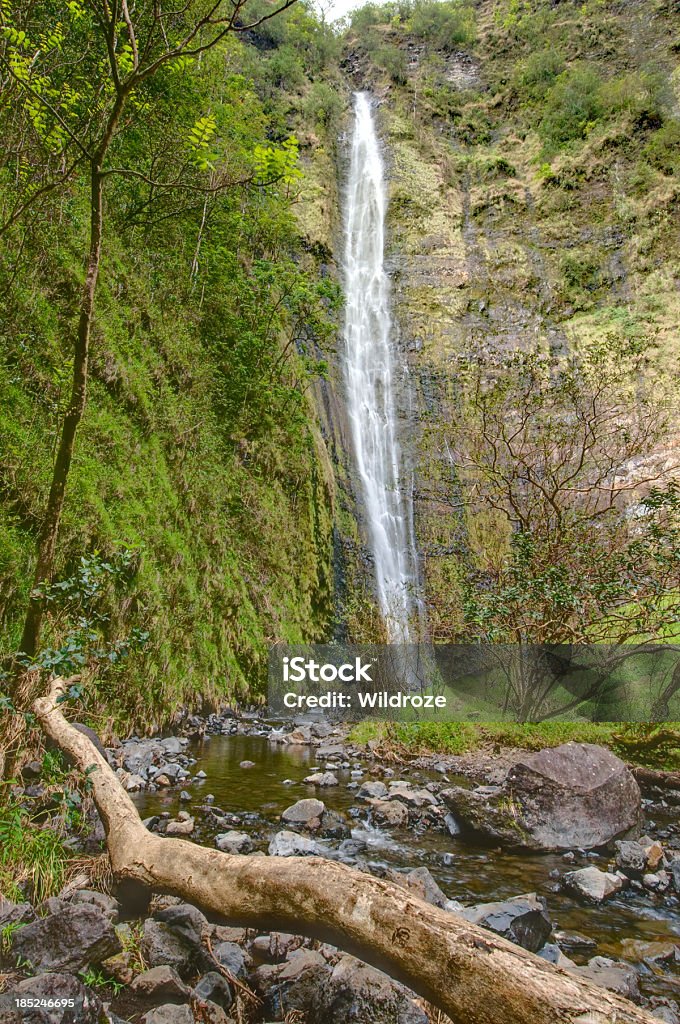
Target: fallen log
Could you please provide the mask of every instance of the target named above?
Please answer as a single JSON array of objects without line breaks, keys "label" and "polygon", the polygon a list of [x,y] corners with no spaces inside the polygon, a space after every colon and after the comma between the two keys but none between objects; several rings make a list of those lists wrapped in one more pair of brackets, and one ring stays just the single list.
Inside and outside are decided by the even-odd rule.
[{"label": "fallen log", "polygon": [[406,889],[324,858],[251,857],[221,853],[178,838],[163,838],[148,832],[112,769],[87,737],[66,720],[58,702],[68,684],[57,678],[48,696],[36,700],[33,708],[45,732],[89,778],[94,799],[105,828],[113,873],[118,880],[140,883],[162,893],[175,895],[240,926],[295,932],[333,944],[399,980],[447,1014],[455,1024],[613,1024],[659,1024],[657,1019],[628,1000],[556,967],[513,944],[413,896]]}]

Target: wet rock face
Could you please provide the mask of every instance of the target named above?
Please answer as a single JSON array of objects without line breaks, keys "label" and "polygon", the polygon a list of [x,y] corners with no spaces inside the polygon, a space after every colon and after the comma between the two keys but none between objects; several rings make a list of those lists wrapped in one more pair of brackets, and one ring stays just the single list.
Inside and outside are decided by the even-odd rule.
[{"label": "wet rock face", "polygon": [[548,914],[545,900],[533,893],[515,897],[505,901],[482,904],[460,910],[459,914],[472,923],[488,929],[516,944],[535,953],[544,946],[552,932],[552,923]]},{"label": "wet rock face", "polygon": [[30,963],[33,969],[41,973],[81,970],[89,964],[98,964],[119,952],[121,945],[110,919],[98,908],[92,905],[73,905],[61,904],[58,912],[36,920],[17,931],[13,937],[12,954]]},{"label": "wet rock face", "polygon": [[562,850],[599,847],[625,835],[639,826],[641,798],[637,783],[622,761],[606,749],[595,745],[571,743],[525,755],[512,766],[502,784],[469,790],[456,786],[445,790],[441,795],[445,803],[467,827],[505,845],[537,850]]}]

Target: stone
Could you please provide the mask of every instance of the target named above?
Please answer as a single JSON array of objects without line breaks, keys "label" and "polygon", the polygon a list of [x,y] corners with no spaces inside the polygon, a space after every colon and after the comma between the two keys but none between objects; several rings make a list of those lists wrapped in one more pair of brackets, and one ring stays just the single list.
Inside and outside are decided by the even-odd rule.
[{"label": "stone", "polygon": [[315,1006],[318,1020],[331,1021],[335,1024],[413,1024],[428,1024],[429,1018],[409,991],[383,973],[348,955],[343,955],[331,971],[322,981]]},{"label": "stone", "polygon": [[565,888],[591,903],[601,903],[623,889],[625,884],[622,878],[618,875],[603,871],[592,865],[585,868],[566,873],[561,882]]},{"label": "stone", "polygon": [[555,943],[548,943],[543,948],[538,951],[537,955],[548,962],[565,969],[576,965],[574,961],[564,955],[559,946]]},{"label": "stone", "polygon": [[281,816],[282,822],[313,830],[319,827],[323,813],[325,809],[325,805],[322,801],[313,798],[309,798],[298,801],[284,810]]},{"label": "stone", "polygon": [[615,862],[617,867],[627,875],[634,878],[641,878],[645,871],[647,866],[647,857],[645,849],[640,843],[633,841],[617,841],[615,844]]},{"label": "stone", "polygon": [[198,981],[194,987],[194,993],[197,998],[203,1001],[210,1001],[222,1007],[223,1009],[228,1010],[233,1002],[233,994],[230,986],[228,982],[222,975],[215,971],[210,971],[202,976]]},{"label": "stone", "polygon": [[137,792],[145,788],[146,782],[144,778],[137,774],[129,774],[124,782],[125,788],[127,792]]},{"label": "stone", "polygon": [[573,972],[604,988],[637,1002],[640,998],[637,972],[629,965],[604,957],[596,956],[589,961],[587,966],[571,968]]},{"label": "stone", "polygon": [[564,952],[582,952],[595,949],[597,944],[594,939],[576,933],[557,930],[554,933],[554,940]]},{"label": "stone", "polygon": [[[0,1021],[4,1024],[99,1024],[107,1018],[100,998],[73,975],[61,973],[44,973],[34,977],[25,979],[14,984],[7,990],[0,994]],[[74,999],[76,1007],[64,1009],[61,1005],[52,1009],[45,1007],[27,1010],[16,1007],[15,999],[28,998],[46,1000]]]},{"label": "stone", "polygon": [[356,794],[357,798],[362,800],[385,799],[388,793],[387,787],[383,782],[377,781],[367,781],[361,785]]},{"label": "stone", "polygon": [[119,905],[117,900],[113,897],[95,890],[80,890],[75,893],[71,899],[71,905],[92,905],[99,908],[112,923],[117,924],[119,917]]},{"label": "stone", "polygon": [[328,771],[324,772],[319,772],[311,774],[304,779],[304,783],[323,787],[330,787],[339,785],[339,780],[332,772]]},{"label": "stone", "polygon": [[680,1024],[680,1008],[675,1000],[663,997],[652,997],[649,999],[650,1011],[653,1016],[667,1024]]},{"label": "stone", "polygon": [[647,860],[647,869],[651,872],[656,872],[664,857],[664,853],[663,848],[659,842],[654,842],[644,848]]},{"label": "stone", "polygon": [[201,950],[203,938],[209,931],[209,925],[206,917],[198,908],[188,903],[180,902],[155,911],[154,919],[169,927],[174,933],[187,942],[196,950]]},{"label": "stone", "polygon": [[669,872],[673,882],[674,887],[677,892],[680,892],[680,857],[674,857],[669,864]]},{"label": "stone", "polygon": [[539,850],[591,849],[605,845],[639,827],[641,799],[638,785],[624,763],[607,749],[596,745],[570,742],[557,747],[523,755],[510,769],[501,785],[478,787],[472,790],[457,786],[446,789],[440,795],[448,807],[466,827],[504,845]]},{"label": "stone", "polygon": [[548,914],[545,900],[534,893],[529,893],[503,901],[481,904],[461,909],[458,913],[468,921],[485,928],[532,952],[536,952],[544,946],[552,932],[552,923]]},{"label": "stone", "polygon": [[194,830],[195,824],[194,818],[190,817],[188,819],[183,821],[179,820],[169,821],[165,831],[165,835],[170,836],[179,836],[192,834]]},{"label": "stone", "polygon": [[214,958],[235,977],[245,978],[247,973],[246,966],[247,968],[246,956],[242,948],[237,944],[233,942],[221,942],[213,948]]},{"label": "stone", "polygon": [[230,831],[216,835],[215,840],[215,845],[220,851],[232,854],[247,854],[253,850],[253,844],[250,838],[246,833],[230,830]]},{"label": "stone", "polygon": [[170,1003],[153,1008],[141,1017],[142,1024],[194,1024],[194,1017],[190,1006]]},{"label": "stone", "polygon": [[324,958],[319,952],[310,950],[298,950],[296,955],[286,962],[278,964],[264,964],[257,968],[250,978],[255,991],[262,1000],[265,1019],[282,1020],[294,1010],[313,1017],[318,1003],[320,988],[330,975],[330,969]]},{"label": "stone", "polygon": [[170,926],[153,919],[147,919],[144,923],[144,930],[142,942],[142,950],[147,963],[152,967],[161,966],[171,967],[181,975],[188,973],[191,969],[196,958],[196,947],[185,938],[175,933]]},{"label": "stone", "polygon": [[187,743],[187,741],[179,737],[168,737],[160,743],[166,755],[173,756],[182,753]]},{"label": "stone", "polygon": [[29,902],[15,903],[0,896],[0,931],[8,925],[21,924],[26,924],[34,920],[36,916],[35,911]]},{"label": "stone", "polygon": [[379,824],[383,824],[397,828],[402,828],[408,826],[409,816],[408,807],[402,801],[396,800],[383,800],[371,799],[370,802],[374,821]]},{"label": "stone", "polygon": [[134,959],[132,953],[124,950],[124,951],[106,959],[102,963],[102,967],[107,975],[126,986],[132,982],[135,973],[133,969]]},{"label": "stone", "polygon": [[388,793],[388,799],[393,800],[398,799],[414,807],[419,808],[437,805],[438,801],[434,795],[426,789],[413,789],[409,783],[401,782],[397,782],[390,785]]},{"label": "stone", "polygon": [[386,877],[397,884],[414,892],[418,897],[435,906],[445,908],[449,900],[445,893],[440,888],[427,868],[423,866],[404,873],[396,870],[387,870]]},{"label": "stone", "polygon": [[345,819],[337,812],[332,810],[326,809],[322,815],[320,825],[315,831],[320,837],[340,839],[350,838],[351,830]]},{"label": "stone", "polygon": [[185,1001],[190,996],[190,990],[173,968],[165,965],[151,968],[138,975],[130,986],[131,993],[148,998],[160,999],[164,1002],[171,1000]]},{"label": "stone", "polygon": [[244,760],[240,762],[240,766],[242,769],[246,769],[251,768],[255,766],[255,762],[254,762],[250,760]]},{"label": "stone", "polygon": [[12,935],[12,955],[30,963],[33,970],[40,973],[78,971],[90,964],[97,964],[120,951],[121,946],[111,921],[99,908],[91,905],[71,905],[65,904],[60,912],[34,921],[24,926]]},{"label": "stone", "polygon": [[321,851],[317,843],[311,839],[290,831],[282,830],[273,837],[267,850],[271,856],[319,856]]}]

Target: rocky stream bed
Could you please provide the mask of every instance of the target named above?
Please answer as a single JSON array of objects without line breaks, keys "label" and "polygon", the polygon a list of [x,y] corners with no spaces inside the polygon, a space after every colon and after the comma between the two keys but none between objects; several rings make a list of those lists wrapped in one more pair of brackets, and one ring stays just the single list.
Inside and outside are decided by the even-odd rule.
[{"label": "rocky stream bed", "polygon": [[[416,758],[405,764],[389,762],[321,722],[272,723],[227,712],[207,718],[187,717],[180,734],[161,738],[132,738],[106,752],[150,830],[248,856],[319,856],[333,858],[412,888],[418,895],[643,1005],[667,1024],[680,1024],[680,792],[651,791],[642,795],[626,767],[604,748],[572,744],[539,753]],[[233,1020],[352,1024],[427,1024],[429,1009],[399,984],[333,947],[295,935],[257,932],[209,920],[196,908],[170,897],[155,896],[149,905],[137,893],[100,891],[71,884],[62,895],[39,906],[0,899],[0,929],[11,936],[4,949],[0,1023],[142,1021],[146,1024],[225,1024]],[[38,776],[25,785],[26,799],[40,799],[41,782]],[[95,815],[90,851],[103,841],[103,827]]]}]

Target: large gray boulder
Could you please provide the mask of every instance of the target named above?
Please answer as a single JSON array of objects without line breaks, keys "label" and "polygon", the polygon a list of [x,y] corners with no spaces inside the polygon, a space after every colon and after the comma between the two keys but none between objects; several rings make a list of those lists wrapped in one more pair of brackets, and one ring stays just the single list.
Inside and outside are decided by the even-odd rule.
[{"label": "large gray boulder", "polygon": [[257,968],[251,977],[251,982],[256,992],[263,1002],[263,1008],[266,1020],[283,1021],[286,1015],[292,1011],[298,1011],[303,1014],[313,1013],[317,1005],[320,988],[330,973],[330,968],[321,954],[315,951],[301,949],[286,962],[278,964],[265,964]]},{"label": "large gray boulder", "polygon": [[442,792],[441,798],[465,826],[503,845],[538,850],[590,849],[603,846],[634,831],[640,824],[640,792],[637,783],[622,761],[607,749],[596,745],[572,742],[524,755],[513,764],[501,785],[477,787],[471,790],[456,785]]},{"label": "large gray boulder", "polygon": [[121,951],[121,944],[110,920],[99,908],[92,905],[62,905],[60,912],[34,921],[19,929],[12,937],[12,955],[28,962],[36,973],[78,971],[90,964],[98,964]]}]

